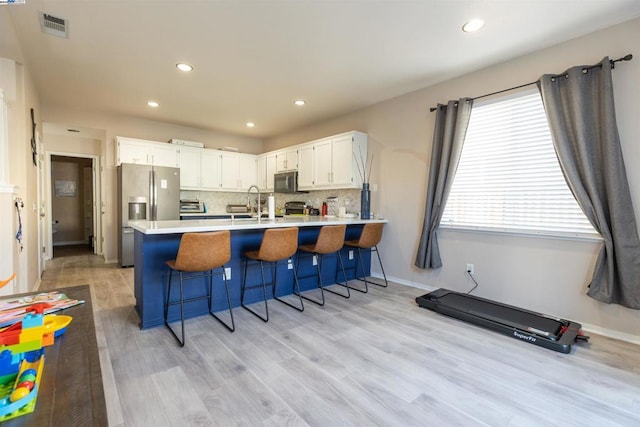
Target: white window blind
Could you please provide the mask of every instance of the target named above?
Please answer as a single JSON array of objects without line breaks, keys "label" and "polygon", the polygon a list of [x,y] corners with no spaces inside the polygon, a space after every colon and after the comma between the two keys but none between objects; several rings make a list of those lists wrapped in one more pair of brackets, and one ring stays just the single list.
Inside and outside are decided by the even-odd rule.
[{"label": "white window blind", "polygon": [[598,236],[580,209],[565,181],[555,154],[540,94],[536,90],[482,104],[474,105],[457,171],[441,222],[441,226],[449,227],[518,233],[584,237],[594,237]]}]

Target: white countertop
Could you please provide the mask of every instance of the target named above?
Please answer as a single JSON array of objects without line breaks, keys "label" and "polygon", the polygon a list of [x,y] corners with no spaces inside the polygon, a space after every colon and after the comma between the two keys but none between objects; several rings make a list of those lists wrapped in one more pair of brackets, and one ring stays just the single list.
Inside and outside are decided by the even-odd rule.
[{"label": "white countertop", "polygon": [[284,227],[291,227],[295,226],[300,227],[347,224],[345,225],[372,223],[386,223],[387,219],[378,219],[362,220],[358,218],[329,218],[317,216],[298,216],[294,217],[275,218],[275,220],[263,219],[209,219],[182,221],[181,220],[159,221],[129,221],[129,226],[136,230],[146,234],[170,234],[190,232],[199,232],[229,230],[241,230],[275,228]]}]

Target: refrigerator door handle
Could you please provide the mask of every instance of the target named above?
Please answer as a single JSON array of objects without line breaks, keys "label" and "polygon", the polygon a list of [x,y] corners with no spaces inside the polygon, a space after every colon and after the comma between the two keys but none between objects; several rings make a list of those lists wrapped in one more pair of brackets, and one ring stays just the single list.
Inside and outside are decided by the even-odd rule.
[{"label": "refrigerator door handle", "polygon": [[150,220],[155,221],[157,220],[157,193],[155,183],[155,173],[152,169],[149,173],[149,185],[150,207]]}]

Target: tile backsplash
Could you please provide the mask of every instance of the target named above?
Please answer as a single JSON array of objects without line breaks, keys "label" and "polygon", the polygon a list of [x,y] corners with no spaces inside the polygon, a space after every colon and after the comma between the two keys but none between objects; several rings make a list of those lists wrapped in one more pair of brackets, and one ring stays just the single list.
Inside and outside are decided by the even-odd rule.
[{"label": "tile backsplash", "polygon": [[[339,199],[339,205],[345,207],[347,213],[359,213],[360,209],[360,190],[356,189],[349,189],[347,190],[327,190],[311,191],[307,193],[286,194],[278,193],[274,193],[276,205],[276,210],[283,209],[286,202],[293,201],[299,201],[310,202],[314,208],[320,209],[324,201],[329,197],[337,196]],[[247,192],[219,192],[197,191],[187,191],[185,190],[180,192],[180,199],[195,199],[205,202],[207,213],[225,213],[227,204],[245,205],[247,201]],[[252,190],[251,197],[253,205],[255,202],[256,192]],[[266,192],[260,194],[266,200],[270,193]]]}]

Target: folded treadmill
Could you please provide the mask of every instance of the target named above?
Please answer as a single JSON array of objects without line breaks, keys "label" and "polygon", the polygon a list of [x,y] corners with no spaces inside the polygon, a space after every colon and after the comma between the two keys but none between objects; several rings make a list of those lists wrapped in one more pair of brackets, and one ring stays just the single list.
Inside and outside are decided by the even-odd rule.
[{"label": "folded treadmill", "polygon": [[579,340],[587,341],[588,337],[582,335],[581,324],[512,306],[500,303],[487,299],[441,288],[416,298],[418,305],[445,315],[487,328],[526,342],[563,353],[570,353],[572,344]]}]

